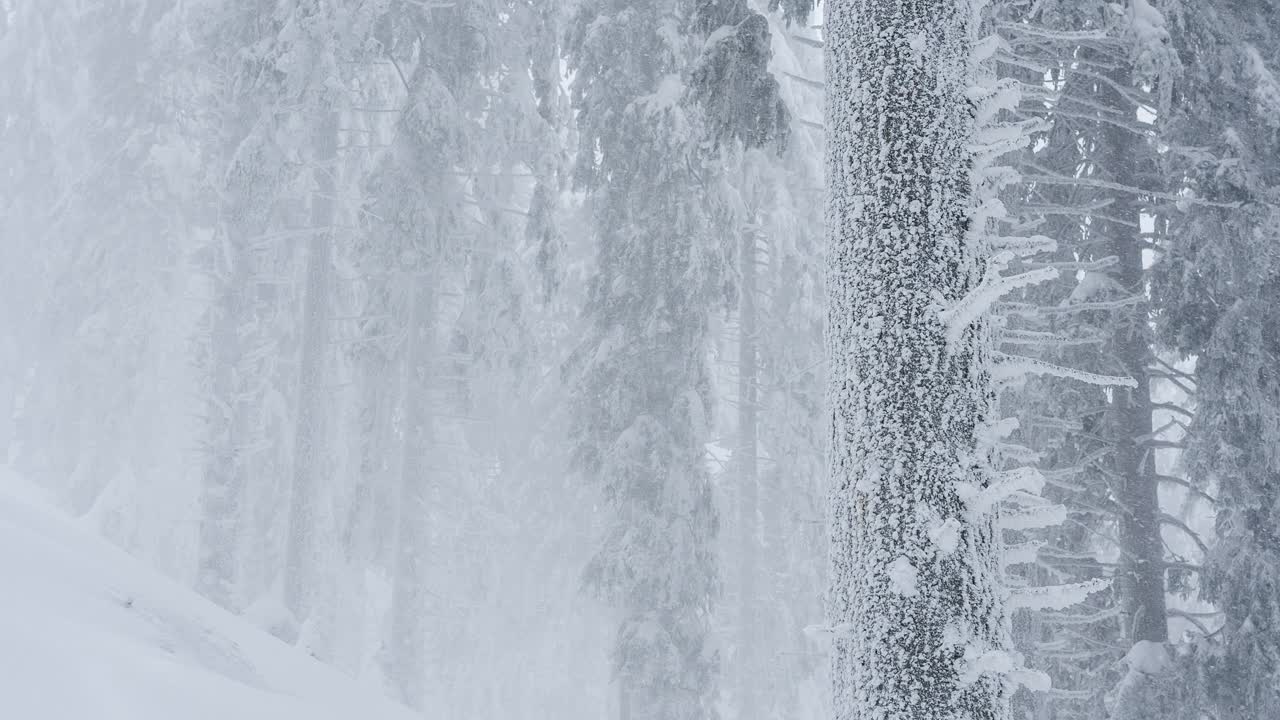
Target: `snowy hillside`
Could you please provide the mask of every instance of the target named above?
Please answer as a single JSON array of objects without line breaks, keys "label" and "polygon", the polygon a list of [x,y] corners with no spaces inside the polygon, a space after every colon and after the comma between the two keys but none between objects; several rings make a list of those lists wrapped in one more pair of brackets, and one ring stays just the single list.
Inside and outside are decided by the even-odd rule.
[{"label": "snowy hillside", "polygon": [[0,717],[12,720],[342,720],[398,720],[413,715],[168,580],[152,572],[127,555],[86,532],[44,504],[12,476],[0,475],[0,577],[5,578],[0,605]]}]

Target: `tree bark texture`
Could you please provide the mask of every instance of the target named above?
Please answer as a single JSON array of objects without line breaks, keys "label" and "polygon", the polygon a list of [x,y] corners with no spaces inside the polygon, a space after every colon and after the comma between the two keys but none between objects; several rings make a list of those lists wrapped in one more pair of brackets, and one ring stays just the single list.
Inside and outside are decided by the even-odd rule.
[{"label": "tree bark texture", "polygon": [[976,435],[992,408],[985,323],[977,323],[949,345],[940,311],[965,295],[981,276],[981,246],[968,235],[975,202],[971,174],[975,116],[969,97],[976,12],[968,0],[835,0],[826,5],[827,175],[829,405],[831,416],[829,497],[833,712],[836,720],[993,720],[1008,716],[1000,678],[983,671],[1004,649],[996,533],[991,515],[972,513],[961,498],[961,486],[984,487],[989,474]]}]

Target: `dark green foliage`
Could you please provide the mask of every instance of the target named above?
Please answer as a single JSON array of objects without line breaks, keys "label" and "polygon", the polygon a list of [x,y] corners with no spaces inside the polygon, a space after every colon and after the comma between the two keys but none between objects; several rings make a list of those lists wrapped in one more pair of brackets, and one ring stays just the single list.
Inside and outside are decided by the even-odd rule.
[{"label": "dark green foliage", "polygon": [[736,140],[751,148],[775,143],[781,152],[789,132],[790,116],[779,95],[778,82],[768,70],[771,36],[767,19],[749,9],[745,0],[702,0],[694,12],[692,26],[699,35],[709,38],[691,74],[692,99],[699,104],[707,119],[709,136],[718,143]]}]

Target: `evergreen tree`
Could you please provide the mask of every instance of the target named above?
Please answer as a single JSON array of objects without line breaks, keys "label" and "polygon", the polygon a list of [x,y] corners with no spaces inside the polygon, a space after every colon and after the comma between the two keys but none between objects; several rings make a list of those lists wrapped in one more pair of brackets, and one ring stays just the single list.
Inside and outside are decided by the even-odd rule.
[{"label": "evergreen tree", "polygon": [[[430,589],[432,500],[449,467],[437,443],[442,345],[440,297],[471,232],[463,224],[463,183],[453,172],[464,155],[467,138],[461,101],[473,82],[484,37],[469,27],[473,3],[460,3],[449,8],[427,9],[397,3],[385,19],[383,43],[402,76],[405,110],[398,118],[392,147],[368,182],[373,214],[382,221],[372,225],[372,252],[362,259],[375,275],[371,278],[370,297],[387,305],[372,310],[391,313],[401,341],[398,396],[403,434],[399,448],[397,489],[393,492],[395,533],[391,560],[392,595],[382,660],[384,672],[396,695],[409,706],[421,709],[427,702]],[[417,48],[423,53],[416,64],[410,63]]]},{"label": "evergreen tree", "polygon": [[[1203,564],[1201,594],[1221,612],[1221,628],[1199,641],[1193,657],[1198,674],[1175,678],[1174,683],[1206,698],[1208,712],[1221,720],[1267,717],[1280,710],[1277,680],[1280,675],[1280,608],[1275,599],[1280,575],[1280,540],[1275,532],[1280,516],[1280,458],[1275,440],[1280,424],[1280,347],[1274,307],[1280,290],[1280,240],[1277,236],[1279,172],[1274,159],[1280,144],[1280,82],[1275,49],[1280,41],[1280,17],[1270,3],[1240,1],[1210,5],[1185,5],[1175,17],[1174,41],[1186,71],[1174,95],[1166,170],[1188,202],[1171,217],[1166,260],[1156,266],[1157,327],[1166,345],[1195,360],[1195,413],[1189,429],[1185,465],[1194,487],[1216,499],[1215,541]],[[1183,702],[1191,710],[1203,709],[1195,703]]]},{"label": "evergreen tree", "polygon": [[1151,239],[1142,226],[1171,207],[1158,172],[1157,110],[1176,64],[1168,54],[1162,16],[1136,4],[1123,14],[1104,4],[1071,2],[1012,9],[1003,27],[1010,43],[1004,62],[1023,71],[1026,100],[1020,112],[1043,121],[1046,132],[1021,159],[1022,183],[1007,201],[1023,227],[1033,227],[1059,241],[1051,265],[1064,271],[1058,281],[1025,292],[1024,306],[1012,306],[1002,340],[1046,362],[1100,374],[1121,375],[1136,381],[1134,390],[1083,386],[1067,378],[1045,377],[1029,382],[1015,401],[1021,420],[1020,440],[1038,454],[1051,485],[1045,494],[1066,507],[1068,523],[1034,534],[1042,547],[1022,578],[1033,586],[1111,578],[1112,594],[1097,593],[1081,606],[1024,616],[1019,624],[1033,662],[1054,677],[1054,691],[1029,699],[1045,717],[1096,717],[1108,712],[1125,717],[1156,711],[1148,695],[1164,691],[1125,671],[1122,659],[1132,646],[1162,645],[1167,640],[1166,571],[1170,568],[1162,530],[1175,521],[1161,509],[1159,486],[1179,479],[1160,475],[1158,453],[1175,445],[1165,436],[1185,410],[1156,403],[1164,376],[1150,332],[1148,294]]},{"label": "evergreen tree", "polygon": [[567,50],[574,76],[573,99],[578,115],[579,143],[575,182],[589,192],[598,259],[588,298],[589,335],[569,369],[575,377],[575,468],[600,483],[613,510],[604,546],[587,569],[588,582],[622,614],[613,656],[622,718],[704,718],[714,716],[716,654],[710,642],[710,611],[719,586],[712,549],[718,524],[704,460],[713,397],[707,358],[710,309],[729,299],[732,241],[712,223],[726,212],[717,195],[724,173],[717,148],[729,142],[757,146],[779,140],[787,125],[775,82],[765,70],[770,51],[768,23],[742,1],[655,0],[641,4],[617,2],[582,7],[571,23]]},{"label": "evergreen tree", "polygon": [[271,393],[277,347],[266,328],[277,309],[270,293],[260,291],[259,284],[272,262],[272,249],[256,241],[271,228],[278,188],[286,183],[286,152],[279,142],[284,118],[270,111],[285,100],[282,78],[275,74],[273,49],[282,25],[267,2],[203,7],[187,20],[200,31],[197,42],[207,68],[226,67],[226,73],[202,78],[205,97],[204,157],[210,166],[207,182],[219,200],[210,213],[215,236],[200,252],[199,259],[208,276],[213,297],[196,344],[196,366],[209,377],[201,395],[206,400],[202,510],[197,590],[226,607],[239,610],[247,603],[244,538],[248,532],[254,464],[273,445],[267,437],[266,397]]}]

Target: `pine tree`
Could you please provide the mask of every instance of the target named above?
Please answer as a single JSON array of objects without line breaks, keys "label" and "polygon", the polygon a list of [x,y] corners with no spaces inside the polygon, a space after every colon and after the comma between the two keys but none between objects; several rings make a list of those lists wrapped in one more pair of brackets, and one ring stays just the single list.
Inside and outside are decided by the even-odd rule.
[{"label": "pine tree", "polygon": [[726,251],[712,239],[704,211],[693,195],[701,179],[689,148],[698,129],[682,104],[689,52],[681,36],[665,29],[684,20],[676,3],[657,0],[638,4],[613,2],[584,7],[574,19],[568,44],[581,142],[576,181],[591,192],[599,255],[589,297],[591,337],[584,349],[575,401],[575,466],[601,484],[616,514],[603,547],[588,568],[588,581],[619,610],[621,619],[613,655],[621,719],[705,718],[714,716],[716,658],[709,639],[711,601],[719,586],[710,545],[718,526],[703,458],[711,400],[706,364],[707,306],[724,287]]},{"label": "pine tree", "polygon": [[775,168],[787,146],[793,119],[783,104],[780,87],[770,71],[772,33],[767,17],[752,11],[745,0],[720,0],[695,4],[693,20],[695,39],[706,38],[692,71],[692,95],[719,152],[720,172],[729,188],[711,190],[724,197],[711,197],[719,228],[730,228],[723,241],[737,244],[738,289],[736,424],[737,442],[732,451],[731,469],[737,502],[736,528],[738,629],[733,663],[737,670],[735,701],[738,717],[745,719],[764,715],[770,710],[761,677],[766,677],[771,638],[763,618],[765,588],[760,587],[763,541],[758,520],[761,509],[760,437],[762,328],[760,317],[765,210],[768,182],[759,178]]},{"label": "pine tree", "polygon": [[1280,548],[1275,529],[1280,518],[1280,464],[1275,441],[1280,424],[1280,378],[1276,371],[1280,352],[1274,307],[1280,288],[1280,257],[1277,253],[1280,175],[1273,159],[1280,145],[1280,77],[1273,51],[1280,39],[1280,19],[1269,3],[1235,2],[1211,5],[1184,5],[1175,17],[1173,38],[1186,70],[1175,92],[1165,172],[1182,188],[1183,212],[1171,213],[1167,257],[1157,266],[1153,288],[1161,341],[1184,356],[1195,357],[1195,408],[1184,462],[1191,482],[1201,493],[1214,497],[1216,538],[1203,563],[1200,594],[1221,612],[1221,629],[1205,628],[1192,656],[1195,672],[1186,670],[1169,685],[1205,699],[1205,706],[1183,700],[1183,707],[1225,720],[1266,717],[1280,709],[1276,683],[1280,673],[1280,606],[1276,601]]},{"label": "pine tree", "polygon": [[809,713],[828,702],[824,694],[824,662],[804,633],[796,632],[821,616],[826,567],[823,518],[825,446],[822,403],[826,384],[823,339],[823,285],[822,174],[822,125],[811,120],[822,116],[821,53],[812,36],[784,18],[774,17],[775,57],[771,64],[792,117],[787,146],[780,158],[766,153],[748,154],[743,164],[746,178],[734,182],[752,221],[745,229],[756,233],[758,396],[759,497],[756,533],[758,584],[756,626],[743,628],[744,644],[754,644],[758,666],[748,668],[737,662],[740,682],[761,686],[754,691],[761,700],[757,712],[766,717],[792,717]]},{"label": "pine tree", "polygon": [[[378,274],[370,280],[372,297],[386,302],[401,338],[398,394],[404,429],[400,443],[394,506],[396,530],[391,561],[392,598],[382,663],[393,690],[409,707],[422,708],[427,703],[429,582],[432,497],[447,465],[438,445],[436,413],[441,385],[439,295],[451,269],[456,266],[465,230],[460,227],[461,183],[449,173],[463,155],[466,138],[459,98],[472,81],[480,37],[465,30],[471,3],[461,3],[454,7],[427,10],[398,6],[388,16],[385,42],[389,56],[407,70],[403,78],[405,111],[398,118],[392,148],[369,181],[369,192],[381,222],[372,226],[377,258],[386,264],[369,268]],[[421,36],[423,55],[415,66],[407,64]]]},{"label": "pine tree", "polygon": [[219,200],[210,213],[215,237],[202,248],[198,260],[207,274],[213,296],[196,343],[195,365],[208,379],[202,395],[206,402],[201,528],[196,587],[203,594],[230,609],[241,609],[247,602],[244,538],[251,532],[248,522],[255,462],[273,445],[267,436],[266,399],[272,388],[278,349],[266,326],[278,307],[257,285],[273,258],[257,239],[271,228],[278,189],[287,182],[285,149],[276,141],[284,119],[271,112],[286,96],[279,76],[262,72],[273,64],[280,23],[266,2],[232,6],[205,6],[186,19],[198,33],[196,42],[208,69],[225,63],[227,74],[201,78],[205,119],[203,155],[210,166],[207,180]]},{"label": "pine tree", "polygon": [[[545,253],[544,265],[552,264],[559,240],[554,215],[563,163],[552,121],[561,110],[546,67],[556,47],[554,7],[519,0],[471,0],[443,8],[395,4],[385,13],[379,36],[395,85],[386,104],[405,108],[395,113],[390,142],[367,181],[369,227],[352,259],[363,272],[367,341],[362,343],[363,423],[375,440],[360,448],[362,481],[372,494],[394,497],[396,534],[391,544],[392,607],[381,662],[396,694],[417,708],[440,699],[432,691],[469,672],[469,662],[486,663],[469,625],[494,621],[472,610],[473,598],[436,596],[434,576],[479,579],[487,571],[485,550],[463,538],[479,504],[494,512],[486,493],[496,481],[494,455],[508,439],[493,432],[537,355],[525,318],[528,278],[523,265],[530,254]],[[382,463],[377,448],[386,446],[397,415],[404,428],[396,463]],[[451,712],[468,715],[493,698],[453,694]],[[528,175],[533,176],[531,210],[519,208]],[[388,388],[381,376],[398,363],[398,388]],[[397,474],[393,490],[378,492],[379,476]]]},{"label": "pine tree", "polygon": [[339,109],[347,101],[338,62],[361,48],[363,37],[344,37],[344,29],[368,27],[358,16],[360,5],[345,14],[322,0],[295,3],[289,10],[288,29],[283,33],[292,61],[288,69],[296,74],[296,112],[304,118],[310,136],[302,153],[309,161],[312,187],[308,191],[309,216],[299,235],[306,240],[299,325],[297,398],[293,434],[292,468],[282,584],[283,601],[309,650],[326,661],[332,655],[332,605],[335,588],[326,588],[324,568],[335,560],[336,552],[326,548],[328,531],[325,505],[333,486],[331,438],[328,361],[331,353],[332,256],[335,239],[338,164],[337,159]]},{"label": "pine tree", "polygon": [[[151,153],[163,150],[162,128],[173,116],[146,88],[164,84],[168,75],[149,53],[151,32],[163,13],[130,0],[106,0],[91,3],[14,3],[4,10],[9,28],[2,38],[5,60],[3,149],[8,180],[2,188],[4,265],[12,275],[1,281],[11,313],[5,321],[7,354],[15,381],[27,374],[22,412],[16,414],[17,384],[9,386],[0,428],[7,452],[9,440],[20,439],[14,463],[78,514],[94,511],[102,497],[133,471],[150,470],[129,433],[151,426],[139,405],[140,374],[154,366],[147,353],[159,330],[159,312],[172,289],[163,268],[176,257],[164,234],[181,213],[152,204],[168,189],[145,180],[159,169]],[[126,544],[132,541],[129,528],[116,527],[112,537]],[[132,495],[136,487],[119,490]]]},{"label": "pine tree", "polygon": [[714,716],[716,656],[709,639],[711,603],[719,587],[712,549],[718,523],[703,457],[713,399],[707,358],[710,308],[728,296],[732,240],[717,232],[711,220],[725,210],[715,197],[723,172],[716,147],[729,141],[759,146],[774,140],[786,122],[773,79],[763,70],[769,56],[768,24],[741,0],[718,2],[655,0],[639,4],[615,2],[583,7],[573,19],[567,44],[580,142],[575,181],[589,193],[599,255],[588,298],[590,333],[569,369],[576,376],[574,435],[576,469],[600,483],[613,511],[604,546],[587,569],[588,582],[617,608],[622,618],[613,655],[621,718],[704,718]]},{"label": "pine tree", "polygon": [[1045,494],[1066,507],[1068,523],[1027,536],[1042,545],[1033,565],[1020,572],[1024,581],[1036,586],[1111,578],[1112,594],[1098,593],[1078,607],[1024,615],[1019,625],[1033,663],[1049,672],[1055,684],[1053,692],[1029,699],[1047,717],[1095,717],[1104,713],[1147,712],[1154,705],[1141,697],[1159,689],[1126,672],[1120,658],[1133,646],[1161,645],[1167,640],[1165,525],[1173,521],[1160,508],[1159,485],[1178,480],[1157,473],[1157,452],[1173,445],[1162,435],[1178,424],[1158,417],[1183,410],[1158,407],[1152,395],[1165,389],[1149,326],[1147,259],[1153,244],[1141,225],[1170,207],[1159,176],[1155,117],[1176,65],[1168,55],[1161,15],[1120,13],[1102,3],[1048,3],[1013,9],[1003,26],[1010,44],[1003,61],[1023,70],[1028,94],[1020,112],[1044,121],[1045,133],[1020,159],[1024,183],[1006,200],[1024,227],[1034,227],[1059,241],[1052,265],[1066,271],[1058,281],[1028,291],[1008,318],[1006,341],[1048,363],[1134,379],[1134,390],[1084,386],[1065,378],[1047,377],[1028,382],[1015,402],[1021,419],[1020,440],[1038,454],[1051,485]]}]

